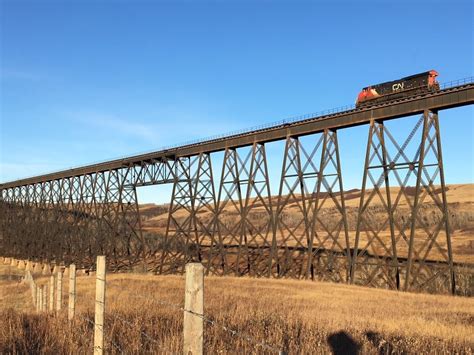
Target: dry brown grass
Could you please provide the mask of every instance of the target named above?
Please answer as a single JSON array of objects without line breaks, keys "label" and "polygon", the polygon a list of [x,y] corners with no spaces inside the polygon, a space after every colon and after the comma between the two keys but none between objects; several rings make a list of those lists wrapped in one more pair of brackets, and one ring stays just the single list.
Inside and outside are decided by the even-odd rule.
[{"label": "dry brown grass", "polygon": [[[293,354],[329,353],[332,346],[350,346],[351,340],[362,353],[474,353],[474,298],[405,293],[329,283],[289,280],[216,277],[207,277],[205,281],[205,314],[220,323]],[[181,353],[183,311],[164,303],[182,305],[184,296],[184,278],[180,276],[158,276],[134,274],[109,274],[107,281],[106,329],[109,353],[117,353],[115,345],[127,353]],[[93,326],[84,319],[93,319],[94,291],[94,278],[90,276],[78,277],[77,286],[78,300],[77,307],[78,315],[72,331],[67,325],[66,315],[34,314],[28,286],[16,280],[8,280],[3,275],[0,284],[0,353],[91,353]],[[205,324],[205,348],[207,353],[267,353],[250,342],[232,335],[218,326]],[[19,273],[16,269],[0,266],[0,274]],[[36,279],[39,284],[48,282],[46,277]]]}]

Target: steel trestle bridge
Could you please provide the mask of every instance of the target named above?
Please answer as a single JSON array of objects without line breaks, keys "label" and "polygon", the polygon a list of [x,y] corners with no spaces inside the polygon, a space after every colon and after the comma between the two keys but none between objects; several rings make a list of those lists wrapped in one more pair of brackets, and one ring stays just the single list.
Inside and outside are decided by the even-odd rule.
[{"label": "steel trestle bridge", "polygon": [[[180,273],[188,261],[201,261],[210,274],[305,278],[360,284],[393,289],[456,293],[456,264],[453,257],[439,123],[439,111],[474,104],[474,79],[470,78],[444,87],[439,91],[410,97],[367,108],[345,110],[170,148],[148,153],[0,184],[0,253],[4,256],[92,267],[96,255],[107,255],[113,269],[120,270],[140,266],[158,273]],[[369,127],[361,190],[357,192],[358,207],[346,205],[349,192],[344,193],[337,131],[360,125]],[[143,231],[136,187],[166,183],[173,185],[166,226],[156,234]],[[285,141],[278,195],[271,195],[265,145],[275,141]],[[396,119],[413,119],[413,130],[401,140],[394,137],[385,123]],[[213,152],[225,152],[219,174],[214,177]],[[435,223],[427,223],[422,214],[426,207],[435,215]],[[302,136],[310,136],[311,144],[303,144]]]}]

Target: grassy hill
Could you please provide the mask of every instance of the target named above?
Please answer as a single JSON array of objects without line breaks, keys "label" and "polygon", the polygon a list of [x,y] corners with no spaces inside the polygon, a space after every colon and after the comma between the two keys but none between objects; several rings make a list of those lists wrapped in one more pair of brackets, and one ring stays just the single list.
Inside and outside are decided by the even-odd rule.
[{"label": "grassy hill", "polygon": [[[269,353],[246,339],[233,335],[219,325],[223,325],[292,354],[321,354],[337,350],[347,352],[353,349],[365,354],[408,353],[447,353],[472,354],[474,347],[474,298],[407,293],[329,283],[289,280],[218,277],[206,277],[205,282],[205,315],[215,320],[218,325],[205,324],[205,351],[210,354],[255,353]],[[178,307],[184,304],[184,278],[180,276],[156,276],[140,274],[109,274],[107,278],[106,325],[107,353],[118,354],[118,347],[126,354],[155,353],[159,354],[182,353],[182,325],[183,313]],[[77,316],[72,329],[68,327],[65,310],[56,316],[34,313],[28,286],[19,281],[20,271],[6,266],[0,266],[0,353],[90,353],[92,348],[93,328],[89,321],[93,319],[95,280],[93,276],[79,276],[77,283]],[[38,284],[46,283],[48,278],[38,278]],[[7,275],[18,275],[10,280]],[[64,296],[68,292],[65,285]]]},{"label": "grassy hill", "polygon": [[[474,264],[474,184],[447,185],[447,196],[450,221],[452,232],[452,246],[455,262]],[[164,234],[166,229],[169,205],[160,205],[148,204],[140,206],[140,211],[143,229],[149,233]],[[351,247],[354,242],[360,196],[360,190],[355,189],[345,192],[345,199]],[[431,228],[439,221],[440,215],[438,207],[427,199],[420,209],[423,222],[427,228]],[[289,206],[285,209],[282,217],[288,226],[297,225],[300,220],[296,199],[289,200]],[[340,216],[331,199],[326,199],[319,214],[330,224],[339,221]],[[375,199],[371,205],[370,217],[374,225],[381,224],[387,219],[387,214],[380,202]],[[410,210],[405,198],[401,198],[395,211],[394,217],[397,223],[401,224],[410,218]],[[261,204],[250,210],[249,217],[256,226],[266,223],[264,208]],[[226,223],[231,223],[241,218],[229,203],[223,210],[223,218]],[[394,187],[390,189],[392,202],[395,201],[400,192],[400,187]],[[444,231],[441,231],[438,240],[440,245],[446,249]],[[382,231],[381,236],[387,240],[388,245],[390,236],[388,226]],[[199,217],[204,220],[210,220],[212,216],[209,212],[202,212]],[[407,250],[406,246],[399,246],[399,256],[405,256]],[[412,199],[414,192],[414,188],[407,188],[405,192]],[[277,202],[277,197],[273,195],[271,203],[275,206]],[[436,189],[437,195],[441,199],[440,188]],[[363,245],[364,235],[361,235],[361,245]],[[185,213],[181,211],[182,218],[186,217]],[[368,190],[366,196],[369,196],[372,190]],[[174,217],[180,218],[180,211]],[[430,258],[436,258],[436,254],[432,254]],[[421,230],[420,232],[421,237],[425,237]]]}]

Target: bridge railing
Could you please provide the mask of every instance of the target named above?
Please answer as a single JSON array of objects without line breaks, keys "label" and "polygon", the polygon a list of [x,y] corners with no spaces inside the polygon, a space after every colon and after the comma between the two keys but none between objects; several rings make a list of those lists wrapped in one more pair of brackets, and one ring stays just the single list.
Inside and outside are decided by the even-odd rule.
[{"label": "bridge railing", "polygon": [[[156,152],[172,150],[183,147],[190,146],[206,142],[210,142],[228,137],[236,136],[266,129],[276,128],[284,125],[306,120],[313,119],[356,109],[355,104],[350,104],[320,111],[293,116],[284,119],[263,124],[220,134],[186,141],[175,144],[163,146],[157,149],[149,150],[140,152],[130,155],[96,161],[87,165],[95,165],[112,161],[123,160],[130,157],[148,154]],[[474,83],[474,77],[473,76],[442,83],[441,82],[440,89],[442,90]],[[40,175],[44,175],[58,171],[57,170],[22,178],[25,179]],[[78,166],[76,167],[69,167],[70,171],[84,166]]]},{"label": "bridge railing", "polygon": [[474,76],[472,76],[470,77],[464,78],[447,82],[440,84],[440,88],[441,90],[464,85],[474,83]]},{"label": "bridge railing", "polygon": [[[250,127],[215,135],[191,140],[171,145],[163,146],[157,150],[147,151],[137,154],[137,155],[149,153],[156,151],[162,151],[175,149],[180,147],[193,145],[210,141],[214,141],[223,138],[245,134],[266,129],[275,128],[280,126],[310,119],[316,119],[320,117],[326,116],[356,109],[356,104],[350,104],[329,109],[293,116],[284,119]],[[465,78],[459,79],[440,84],[440,89],[445,89],[468,84],[474,83],[474,77],[469,77]]]}]

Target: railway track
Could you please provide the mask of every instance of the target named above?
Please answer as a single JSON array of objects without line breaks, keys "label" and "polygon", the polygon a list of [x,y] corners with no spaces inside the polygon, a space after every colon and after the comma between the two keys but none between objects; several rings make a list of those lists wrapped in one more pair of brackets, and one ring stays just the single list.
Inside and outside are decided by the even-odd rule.
[{"label": "railway track", "polygon": [[[235,148],[251,145],[255,142],[264,143],[283,139],[287,135],[303,136],[319,132],[325,129],[338,129],[365,124],[372,118],[386,120],[419,113],[426,109],[435,107],[439,110],[468,105],[474,103],[474,77],[471,77],[442,85],[442,89],[433,93],[420,94],[368,107],[357,108],[353,105],[326,111],[321,114],[300,116],[295,118],[245,130],[239,133],[223,135],[214,138],[204,139],[164,148],[156,151],[60,171],[0,184],[0,190],[76,176],[129,167],[140,164],[145,161],[173,160],[179,157],[186,157],[196,155],[204,152],[209,153],[223,150],[230,147]],[[457,93],[464,93],[458,97],[450,97]],[[410,105],[417,102],[417,105]]]}]

